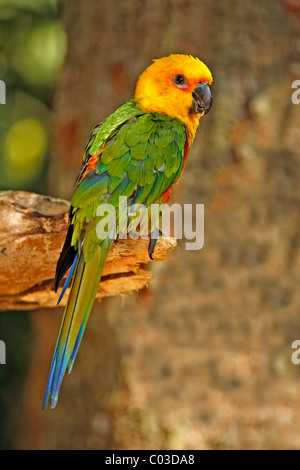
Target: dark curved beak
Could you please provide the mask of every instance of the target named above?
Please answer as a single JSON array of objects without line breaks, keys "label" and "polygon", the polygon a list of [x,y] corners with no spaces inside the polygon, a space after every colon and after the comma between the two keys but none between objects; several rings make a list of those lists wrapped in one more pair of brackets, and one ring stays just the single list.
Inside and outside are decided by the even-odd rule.
[{"label": "dark curved beak", "polygon": [[193,103],[190,109],[190,113],[197,114],[201,113],[206,115],[209,111],[212,105],[213,97],[210,86],[209,86],[208,82],[207,82],[200,85],[199,85],[194,89],[192,93],[193,99]]}]

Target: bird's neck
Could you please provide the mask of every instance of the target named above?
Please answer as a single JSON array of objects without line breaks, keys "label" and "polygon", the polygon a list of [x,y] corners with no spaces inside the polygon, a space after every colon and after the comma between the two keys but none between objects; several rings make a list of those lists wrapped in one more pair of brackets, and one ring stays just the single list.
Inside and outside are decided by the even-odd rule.
[{"label": "bird's neck", "polygon": [[187,143],[188,147],[191,145],[194,139],[198,125],[199,125],[200,115],[198,114],[187,114],[189,115],[185,118],[181,119],[185,126],[185,128],[187,136]]}]

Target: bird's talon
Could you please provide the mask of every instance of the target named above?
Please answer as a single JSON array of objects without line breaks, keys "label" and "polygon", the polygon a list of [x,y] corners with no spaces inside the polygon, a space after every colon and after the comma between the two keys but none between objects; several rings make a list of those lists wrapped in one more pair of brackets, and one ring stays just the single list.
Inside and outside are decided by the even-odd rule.
[{"label": "bird's talon", "polygon": [[158,237],[160,237],[163,235],[160,229],[155,229],[150,235],[150,239],[148,249],[149,258],[153,261],[153,257],[152,256],[154,252],[155,247]]}]

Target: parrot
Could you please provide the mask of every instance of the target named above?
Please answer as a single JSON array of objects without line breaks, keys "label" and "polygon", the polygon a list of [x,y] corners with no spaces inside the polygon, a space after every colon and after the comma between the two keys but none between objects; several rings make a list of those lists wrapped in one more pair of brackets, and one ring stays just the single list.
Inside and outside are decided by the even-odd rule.
[{"label": "parrot", "polygon": [[[156,203],[167,203],[174,186],[180,178],[201,117],[207,114],[211,107],[213,98],[211,87],[213,79],[210,69],[198,58],[187,54],[172,54],[168,56],[156,59],[141,73],[136,83],[134,96],[91,130],[84,151],[82,166],[75,183],[75,190],[70,202],[69,225],[64,244],[56,266],[55,283],[55,292],[67,274],[58,304],[70,284],[70,288],[52,360],[42,408],[45,409],[48,403],[52,409],[57,404],[60,387],[66,372],[70,373],[84,333],[95,299],[107,254],[116,238],[108,231],[106,236],[97,237],[97,225],[101,219],[97,211],[102,204],[111,204],[118,212],[120,196],[126,196],[128,207],[134,204],[140,204],[147,208]],[[148,255],[152,259],[157,238],[149,234]],[[126,231],[126,227],[119,227],[119,232]]]}]

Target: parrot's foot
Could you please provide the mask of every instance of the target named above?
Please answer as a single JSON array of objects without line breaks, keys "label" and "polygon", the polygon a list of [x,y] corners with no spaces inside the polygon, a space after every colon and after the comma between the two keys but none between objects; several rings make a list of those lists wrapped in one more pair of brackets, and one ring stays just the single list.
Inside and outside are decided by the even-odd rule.
[{"label": "parrot's foot", "polygon": [[163,236],[163,235],[160,229],[156,228],[150,235],[150,239],[148,249],[148,253],[151,260],[153,260],[152,254],[153,255],[156,243],[159,236]]}]

